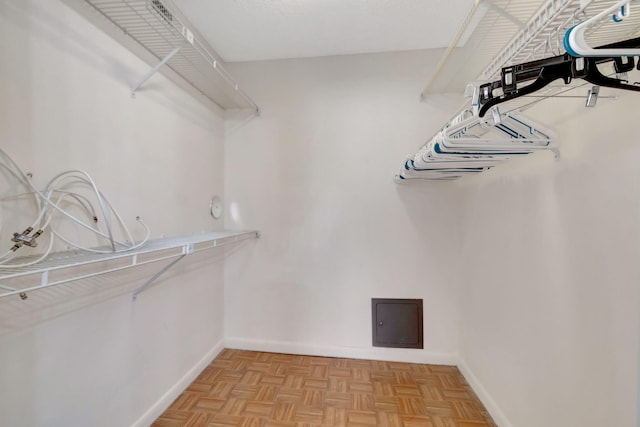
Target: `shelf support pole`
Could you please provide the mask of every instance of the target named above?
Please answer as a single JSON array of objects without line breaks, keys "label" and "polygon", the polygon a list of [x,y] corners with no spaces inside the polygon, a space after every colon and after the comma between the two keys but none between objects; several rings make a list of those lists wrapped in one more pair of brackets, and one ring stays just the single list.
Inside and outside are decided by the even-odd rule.
[{"label": "shelf support pole", "polygon": [[137,84],[132,85],[130,91],[131,97],[135,97],[135,92],[154,74],[165,64],[182,49],[183,46],[178,46],[166,56],[155,66],[136,83]]},{"label": "shelf support pole", "polygon": [[148,280],[141,286],[135,290],[134,290],[132,298],[134,302],[137,300],[137,296],[162,275],[166,272],[181,260],[188,254],[184,253],[164,267],[152,277]]}]

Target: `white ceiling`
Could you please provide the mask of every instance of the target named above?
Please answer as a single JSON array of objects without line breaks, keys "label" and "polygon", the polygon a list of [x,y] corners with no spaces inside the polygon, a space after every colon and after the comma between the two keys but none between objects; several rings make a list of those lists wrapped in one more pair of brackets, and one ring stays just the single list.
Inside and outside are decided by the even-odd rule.
[{"label": "white ceiling", "polygon": [[225,62],[309,57],[447,47],[454,37],[471,5],[473,0],[173,0]]}]

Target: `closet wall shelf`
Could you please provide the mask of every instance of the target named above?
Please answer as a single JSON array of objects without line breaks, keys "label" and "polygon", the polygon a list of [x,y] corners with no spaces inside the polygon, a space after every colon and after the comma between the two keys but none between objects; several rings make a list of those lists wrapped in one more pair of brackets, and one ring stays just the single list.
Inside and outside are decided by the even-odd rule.
[{"label": "closet wall shelf", "polygon": [[[436,71],[421,94],[423,99],[434,93],[462,93],[468,82],[492,80],[497,77],[503,67],[557,55],[564,53],[563,38],[568,29],[578,23],[592,17],[615,4],[614,0],[474,0],[471,8],[456,36],[441,59]],[[640,36],[640,17],[635,0],[630,0],[632,4],[631,13],[621,22],[615,22],[611,19],[604,19],[597,25],[593,25],[586,36],[591,45],[599,46]]]},{"label": "closet wall shelf", "polygon": [[[484,171],[511,157],[540,149],[552,149],[559,156],[548,131],[519,114],[544,99],[555,97],[581,97],[575,93],[567,95],[569,91],[582,88],[585,92],[585,107],[594,107],[601,86],[618,90],[640,91],[636,82],[629,82],[627,72],[638,70],[634,58],[640,50],[640,13],[633,12],[635,6],[629,7],[634,0],[619,1],[605,0],[547,0],[530,18],[510,41],[504,40],[506,46],[490,60],[483,73],[470,82],[464,95],[469,99],[460,111],[430,140],[420,148],[417,154],[407,157],[395,178],[398,183],[410,180],[450,180]],[[463,50],[469,48],[470,40],[477,36],[484,45],[485,36],[479,30],[495,19],[487,12],[498,8],[498,0],[475,0],[462,27],[438,66],[436,79],[447,65],[453,64],[453,56],[448,56],[464,33],[472,33]],[[500,13],[515,19],[519,1],[515,1]],[[433,79],[426,90],[430,90],[434,85]]]},{"label": "closet wall shelf", "polygon": [[458,32],[442,56],[433,74],[422,92],[422,98],[428,98],[431,94],[444,93],[462,93],[469,82],[478,78],[478,73],[482,71],[527,24],[543,4],[544,0],[474,0],[471,7]]},{"label": "closet wall shelf", "polygon": [[[178,261],[187,255],[206,250],[259,237],[259,231],[225,231],[150,240],[147,244],[136,250],[124,252],[99,254],[77,251],[53,253],[43,261],[31,266],[12,269],[4,268],[0,271],[0,299],[10,297],[28,299],[29,292],[126,269],[158,262],[172,260],[169,264],[134,292],[134,297]],[[16,263],[25,263],[29,261],[29,257],[16,259]]]},{"label": "closet wall shelf", "polygon": [[192,24],[188,21],[171,0],[65,0],[69,5],[143,59],[148,62],[153,68],[136,82],[132,82],[130,87],[132,96],[155,72],[160,71],[179,85],[188,89],[192,88],[223,109],[251,109],[258,113],[258,106],[239,86],[224,68],[220,59]]},{"label": "closet wall shelf", "polygon": [[[614,4],[613,0],[548,0],[538,11],[531,20],[488,65],[482,74],[482,79],[493,79],[497,77],[504,66],[522,63],[564,53],[563,39],[567,31],[573,26],[600,13]],[[586,33],[587,40],[594,46],[600,46],[622,40],[634,38],[640,36],[640,15],[635,10],[621,22],[616,22],[612,19],[603,19],[589,29]],[[628,3],[635,3],[631,0]]]}]

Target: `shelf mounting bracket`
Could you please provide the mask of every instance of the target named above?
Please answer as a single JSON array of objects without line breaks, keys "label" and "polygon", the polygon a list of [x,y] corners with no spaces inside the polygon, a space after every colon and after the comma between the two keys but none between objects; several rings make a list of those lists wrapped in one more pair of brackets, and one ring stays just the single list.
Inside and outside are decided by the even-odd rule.
[{"label": "shelf mounting bracket", "polygon": [[164,267],[152,277],[149,279],[142,285],[133,292],[132,300],[135,302],[137,300],[137,296],[161,276],[170,269],[188,254],[184,253],[172,261]]},{"label": "shelf mounting bracket", "polygon": [[135,94],[138,89],[164,65],[174,56],[181,50],[183,46],[182,45],[175,48],[166,56],[155,66],[136,83],[130,87],[130,93],[131,97],[135,98]]}]

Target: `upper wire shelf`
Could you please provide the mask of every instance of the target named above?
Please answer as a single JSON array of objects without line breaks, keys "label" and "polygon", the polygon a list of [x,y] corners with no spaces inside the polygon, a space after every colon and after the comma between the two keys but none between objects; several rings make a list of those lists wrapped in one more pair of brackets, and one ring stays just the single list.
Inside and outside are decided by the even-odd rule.
[{"label": "upper wire shelf", "polygon": [[474,0],[473,4],[454,39],[443,55],[435,71],[422,93],[422,98],[437,93],[461,93],[469,82],[477,79],[479,71],[486,67],[490,60],[496,56],[529,21],[545,0]]},{"label": "upper wire shelf", "polygon": [[[442,58],[435,72],[422,93],[422,97],[444,92],[461,93],[470,81],[495,79],[503,67],[564,53],[563,36],[570,27],[596,14],[614,4],[614,0],[475,0],[461,28]],[[640,33],[640,14],[635,7],[631,14],[621,22],[614,22],[611,18],[593,26],[587,36],[589,43],[594,46],[604,45],[616,41],[638,37]]]},{"label": "upper wire shelf", "polygon": [[[503,66],[522,63],[564,53],[563,39],[566,31],[574,25],[612,6],[615,2],[611,0],[549,0],[539,10],[531,20],[489,64],[484,70],[481,77],[485,79],[492,79],[497,77]],[[586,36],[591,45],[598,46],[640,36],[640,13],[633,12],[621,22],[616,22],[612,19],[604,19],[591,27]]]},{"label": "upper wire shelf", "polygon": [[[123,34],[162,64],[169,68],[181,78],[207,98],[223,109],[243,109],[248,108],[258,112],[258,105],[240,88],[238,84],[222,66],[221,61],[192,25],[181,13],[170,0],[82,0],[94,11],[111,23],[112,35],[121,40]],[[132,93],[138,88],[132,87]]]}]

